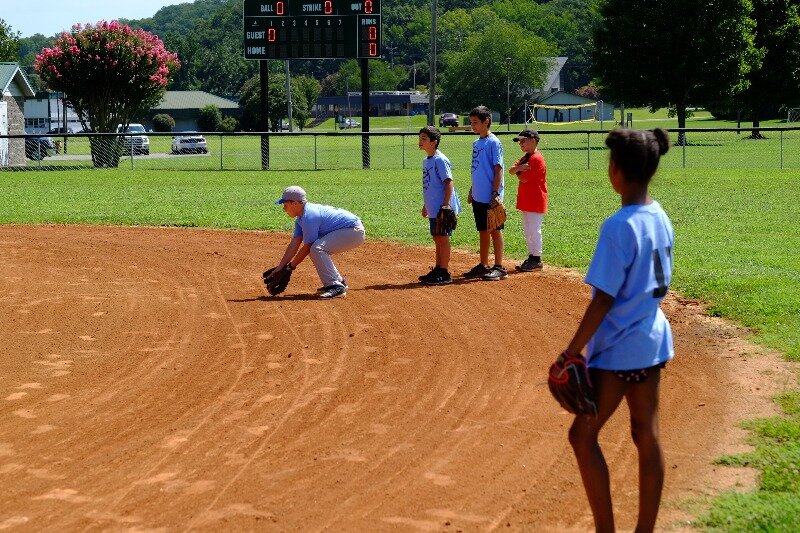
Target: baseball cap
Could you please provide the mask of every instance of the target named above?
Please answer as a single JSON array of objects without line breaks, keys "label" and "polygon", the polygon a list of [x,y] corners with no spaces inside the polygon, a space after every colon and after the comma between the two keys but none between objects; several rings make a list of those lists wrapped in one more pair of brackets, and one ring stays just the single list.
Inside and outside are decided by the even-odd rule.
[{"label": "baseball cap", "polygon": [[284,190],[280,199],[275,202],[275,204],[282,204],[288,201],[292,201],[305,202],[307,198],[305,190],[299,186],[289,186]]},{"label": "baseball cap", "polygon": [[522,138],[530,138],[539,141],[539,133],[535,130],[529,129],[525,129],[520,132],[517,137],[513,137],[513,142],[518,142]]}]

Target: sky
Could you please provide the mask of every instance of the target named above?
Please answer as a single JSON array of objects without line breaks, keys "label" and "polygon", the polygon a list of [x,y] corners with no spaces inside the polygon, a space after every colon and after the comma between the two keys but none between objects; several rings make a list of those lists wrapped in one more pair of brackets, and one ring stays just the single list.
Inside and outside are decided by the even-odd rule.
[{"label": "sky", "polygon": [[29,37],[37,33],[50,37],[64,30],[68,30],[76,23],[97,22],[103,20],[115,20],[120,18],[139,19],[153,16],[161,7],[183,3],[191,3],[190,0],[127,0],[120,2],[112,0],[0,0],[0,19],[4,20],[14,33],[19,32],[21,37]]}]

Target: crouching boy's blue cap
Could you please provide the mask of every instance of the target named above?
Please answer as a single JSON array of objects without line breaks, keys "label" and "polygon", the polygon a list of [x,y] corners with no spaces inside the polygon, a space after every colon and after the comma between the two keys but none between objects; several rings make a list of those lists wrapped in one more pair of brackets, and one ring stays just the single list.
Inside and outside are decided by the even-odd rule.
[{"label": "crouching boy's blue cap", "polygon": [[307,195],[303,188],[299,186],[289,186],[284,190],[282,195],[280,199],[275,202],[275,204],[282,204],[288,201],[296,201],[305,203],[307,199]]}]

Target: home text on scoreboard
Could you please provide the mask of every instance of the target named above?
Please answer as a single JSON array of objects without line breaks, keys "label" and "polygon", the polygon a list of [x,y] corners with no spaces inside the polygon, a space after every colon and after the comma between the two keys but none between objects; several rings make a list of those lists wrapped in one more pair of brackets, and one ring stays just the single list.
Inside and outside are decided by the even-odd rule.
[{"label": "home text on scoreboard", "polygon": [[381,0],[324,0],[320,1],[298,0],[244,0],[244,31],[245,59],[313,59],[336,58],[381,58]]}]

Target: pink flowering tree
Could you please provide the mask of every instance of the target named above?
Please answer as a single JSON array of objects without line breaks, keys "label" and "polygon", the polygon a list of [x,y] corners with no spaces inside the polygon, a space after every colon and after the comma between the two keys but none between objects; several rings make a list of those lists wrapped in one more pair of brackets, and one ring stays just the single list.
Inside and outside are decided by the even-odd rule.
[{"label": "pink flowering tree", "polygon": [[[99,133],[116,133],[118,123],[126,127],[133,120],[144,115],[160,102],[171,77],[180,65],[176,54],[167,51],[159,38],[143,30],[134,30],[115,21],[102,21],[95,24],[76,24],[69,33],[63,32],[51,48],[46,48],[36,56],[35,69],[51,90],[63,92],[65,103],[74,109],[84,129]],[[121,148],[120,143],[116,136],[98,136],[91,139],[92,158],[95,166],[118,166]]]}]

